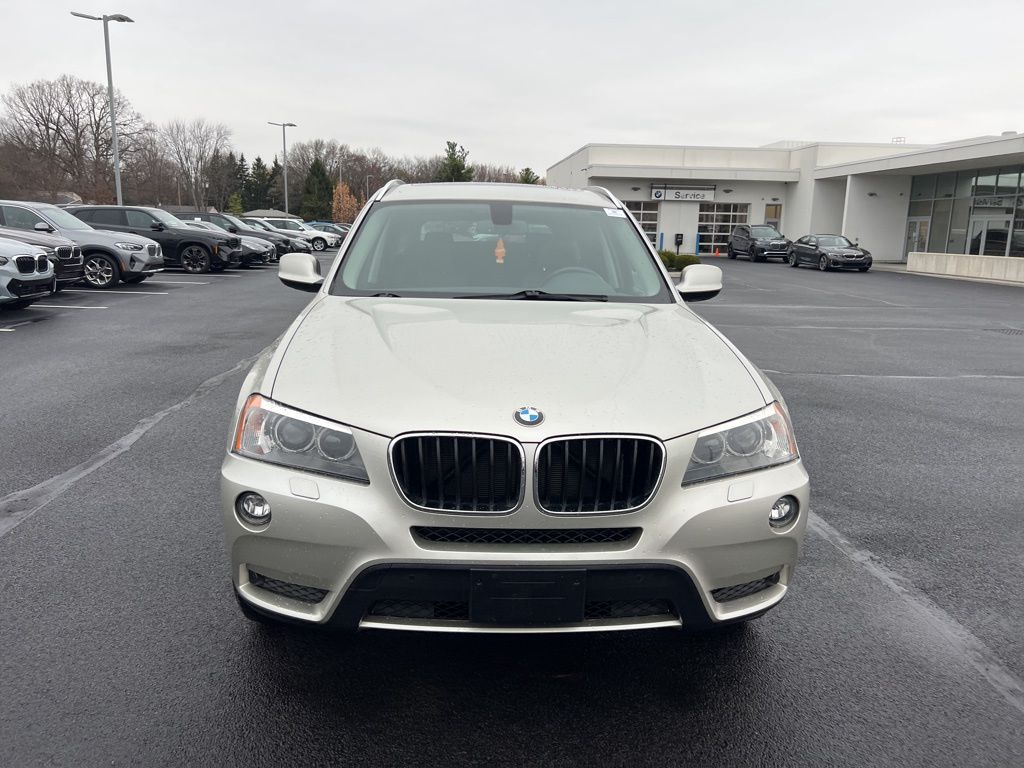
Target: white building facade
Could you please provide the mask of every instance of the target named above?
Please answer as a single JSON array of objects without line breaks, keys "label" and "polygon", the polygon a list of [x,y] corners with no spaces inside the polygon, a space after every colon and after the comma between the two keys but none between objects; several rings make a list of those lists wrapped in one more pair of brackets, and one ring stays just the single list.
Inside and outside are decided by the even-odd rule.
[{"label": "white building facade", "polygon": [[627,204],[656,247],[675,250],[678,235],[682,236],[681,252],[726,255],[729,233],[736,224],[773,223],[792,240],[813,233],[843,234],[870,250],[877,261],[909,261],[908,269],[1024,282],[1024,257],[1024,238],[1024,134],[1012,133],[935,145],[786,142],[755,148],[588,144],[547,169],[548,185],[575,187],[603,185]]}]

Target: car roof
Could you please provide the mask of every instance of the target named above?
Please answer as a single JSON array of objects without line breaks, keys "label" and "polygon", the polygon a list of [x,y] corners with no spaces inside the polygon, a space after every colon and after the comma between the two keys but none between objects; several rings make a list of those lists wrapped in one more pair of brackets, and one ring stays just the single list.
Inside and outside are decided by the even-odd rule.
[{"label": "car roof", "polygon": [[382,199],[386,201],[437,201],[442,200],[531,202],[540,203],[608,207],[612,205],[611,200],[600,193],[590,190],[561,188],[542,185],[472,182],[449,182],[442,183],[402,184],[390,187]]}]

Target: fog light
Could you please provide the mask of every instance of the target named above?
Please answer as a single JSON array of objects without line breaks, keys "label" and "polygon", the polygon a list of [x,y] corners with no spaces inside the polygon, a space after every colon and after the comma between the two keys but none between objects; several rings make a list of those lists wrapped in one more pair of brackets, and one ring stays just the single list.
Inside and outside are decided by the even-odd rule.
[{"label": "fog light", "polygon": [[255,526],[262,526],[270,522],[271,516],[271,508],[268,501],[258,493],[252,492],[245,492],[237,498],[235,504],[236,512],[243,521]]},{"label": "fog light", "polygon": [[772,506],[769,513],[769,523],[772,527],[781,528],[787,526],[795,520],[797,516],[799,508],[799,503],[796,498],[789,496],[785,496],[778,499]]}]

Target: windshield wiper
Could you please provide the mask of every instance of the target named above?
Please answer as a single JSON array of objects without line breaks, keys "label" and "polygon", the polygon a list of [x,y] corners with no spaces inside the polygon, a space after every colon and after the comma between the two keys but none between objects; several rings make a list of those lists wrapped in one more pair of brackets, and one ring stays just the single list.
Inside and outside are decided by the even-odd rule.
[{"label": "windshield wiper", "polygon": [[608,302],[608,296],[597,294],[579,294],[551,293],[541,290],[529,289],[507,294],[470,294],[453,297],[461,299],[489,299],[512,300],[536,300],[559,301],[587,301]]},{"label": "windshield wiper", "polygon": [[399,294],[391,292],[379,292],[381,293],[374,294],[370,297],[377,297],[398,298],[402,297]]}]

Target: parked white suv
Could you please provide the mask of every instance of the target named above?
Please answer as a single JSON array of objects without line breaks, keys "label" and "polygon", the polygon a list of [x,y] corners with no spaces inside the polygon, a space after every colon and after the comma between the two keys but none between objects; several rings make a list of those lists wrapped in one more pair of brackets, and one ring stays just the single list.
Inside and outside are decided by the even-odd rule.
[{"label": "parked white suv", "polygon": [[51,295],[56,287],[54,268],[43,248],[0,237],[0,309],[19,309],[27,307],[37,300]]},{"label": "parked white suv", "polygon": [[268,217],[263,219],[271,226],[283,232],[304,237],[309,240],[314,250],[321,251],[328,247],[335,248],[339,246],[344,238],[334,233],[320,231],[298,220],[289,218],[274,218]]},{"label": "parked white suv", "polygon": [[709,265],[689,265],[675,286],[645,235],[620,201],[606,191],[495,184],[390,184],[371,201],[326,277],[312,254],[283,255],[278,275],[286,285],[314,293],[311,303],[256,363],[243,383],[221,475],[222,514],[235,593],[246,616],[318,625],[435,631],[527,632],[717,626],[751,620],[780,603],[791,585],[809,512],[808,481],[783,399],[773,383],[684,302],[711,299],[722,289],[722,270]]}]

